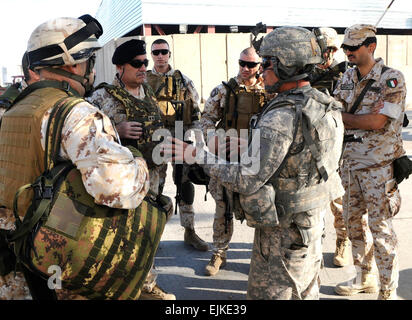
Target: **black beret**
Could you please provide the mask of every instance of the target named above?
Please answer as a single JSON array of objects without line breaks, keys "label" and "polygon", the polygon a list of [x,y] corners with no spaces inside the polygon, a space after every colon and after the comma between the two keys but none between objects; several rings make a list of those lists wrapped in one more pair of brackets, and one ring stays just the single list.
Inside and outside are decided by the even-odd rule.
[{"label": "black beret", "polygon": [[116,49],[113,55],[112,59],[112,63],[116,65],[122,65],[131,61],[132,61],[135,56],[140,55],[146,54],[146,45],[144,41],[140,40],[132,39],[122,44],[118,47]]}]

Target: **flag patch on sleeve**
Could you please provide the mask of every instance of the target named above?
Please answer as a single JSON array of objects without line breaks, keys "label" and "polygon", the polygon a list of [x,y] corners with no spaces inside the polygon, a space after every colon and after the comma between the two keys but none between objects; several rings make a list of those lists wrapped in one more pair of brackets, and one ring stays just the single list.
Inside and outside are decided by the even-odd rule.
[{"label": "flag patch on sleeve", "polygon": [[396,78],[393,78],[386,81],[388,87],[393,88],[395,88],[397,86],[398,82]]}]

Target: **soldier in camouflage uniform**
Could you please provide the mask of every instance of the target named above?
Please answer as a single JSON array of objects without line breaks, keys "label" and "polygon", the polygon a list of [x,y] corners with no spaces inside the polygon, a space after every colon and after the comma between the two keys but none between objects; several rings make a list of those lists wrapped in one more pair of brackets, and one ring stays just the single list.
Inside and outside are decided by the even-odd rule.
[{"label": "soldier in camouflage uniform", "polygon": [[[311,76],[310,81],[312,87],[332,95],[338,81],[346,70],[348,63],[345,61],[338,63],[334,57],[334,55],[340,47],[336,30],[332,28],[318,28],[326,41],[327,49],[325,62],[316,66],[315,71]],[[330,205],[331,211],[334,216],[334,226],[336,233],[336,247],[333,261],[334,265],[342,267],[349,264],[350,254],[350,243],[347,232],[343,215],[342,200],[343,199],[339,198],[331,202]]]},{"label": "soldier in camouflage uniform", "polygon": [[[106,84],[100,84],[96,89],[88,100],[92,103],[97,106],[112,120],[115,125],[123,144],[131,144],[139,150],[143,146],[147,139],[151,139],[153,132],[157,129],[163,128],[156,99],[152,90],[145,82],[146,76],[146,68],[148,64],[146,57],[145,41],[132,39],[119,46],[115,51],[112,58],[112,62],[116,67],[117,72],[111,86]],[[175,300],[175,295],[166,292],[156,284],[157,275],[152,267],[147,277],[139,299],[171,300]],[[160,183],[159,179],[162,166],[154,164],[151,158],[153,149],[146,153],[142,148],[141,150],[149,167],[150,185],[150,190],[156,195],[160,195],[159,189]],[[141,114],[137,119],[132,109],[153,110],[150,114]],[[172,199],[168,198],[169,201],[168,212],[169,219],[173,211]],[[154,127],[151,132],[148,127]],[[150,117],[154,119],[149,121]]]},{"label": "soldier in camouflage uniform", "polygon": [[[376,28],[370,25],[358,24],[346,29],[342,47],[350,62],[356,63],[356,68],[349,69],[340,80],[334,93],[336,98],[342,102],[345,110],[342,115],[347,134],[355,134],[363,138],[363,143],[350,142],[346,144],[343,156],[342,179],[346,191],[343,201],[343,209],[351,241],[354,264],[360,271],[357,277],[348,283],[339,284],[334,290],[341,295],[351,295],[363,292],[373,293],[378,290],[376,277],[372,271],[374,257],[379,271],[380,291],[378,299],[397,299],[396,289],[398,285],[398,256],[397,249],[398,243],[391,219],[398,213],[400,206],[400,195],[393,173],[393,161],[405,154],[402,139],[402,125],[405,108],[406,87],[403,74],[399,71],[385,66],[382,58],[374,59],[374,53],[376,46]],[[368,83],[373,83],[356,110],[351,110],[354,103]],[[381,108],[377,114],[373,111],[377,107]],[[369,239],[371,231],[373,240]]]},{"label": "soldier in camouflage uniform", "polygon": [[22,68],[24,76],[24,81],[11,85],[0,97],[0,120],[4,113],[11,105],[17,97],[19,93],[23,90],[29,85],[39,80],[39,75],[29,68],[29,62],[27,56],[27,52],[25,52],[22,59]]},{"label": "soldier in camouflage uniform", "polygon": [[[151,49],[151,53],[154,64],[153,70],[147,70],[147,81],[155,93],[159,106],[164,124],[171,134],[175,136],[175,129],[176,113],[171,101],[184,101],[183,112],[183,129],[184,133],[190,129],[199,128],[200,110],[198,105],[199,101],[199,96],[192,81],[178,70],[173,69],[169,63],[171,53],[168,42],[163,39],[157,39],[152,44]],[[181,226],[185,227],[184,240],[185,243],[200,251],[207,251],[209,248],[208,244],[195,233],[194,222],[194,211],[193,204],[195,188],[188,178],[189,167],[184,163],[182,177],[182,199],[178,202]],[[163,165],[160,174],[160,191],[162,191],[166,180],[167,165]],[[175,166],[173,166],[173,178],[175,178]]]},{"label": "soldier in camouflage uniform", "polygon": [[[259,77],[258,71],[260,64],[260,58],[253,47],[242,50],[239,59],[239,72],[237,76],[219,85],[212,90],[210,96],[206,102],[200,123],[205,139],[210,147],[209,149],[216,154],[218,145],[217,136],[215,130],[222,127],[225,131],[232,128],[237,129],[248,129],[251,116],[261,111],[265,102],[263,78]],[[205,270],[206,275],[213,275],[217,274],[220,268],[225,266],[227,257],[226,254],[233,232],[233,219],[228,219],[225,215],[226,209],[231,210],[228,200],[224,201],[224,198],[233,197],[232,193],[223,197],[223,192],[228,192],[218,182],[215,178],[212,177],[209,184],[209,189],[216,203],[216,208],[213,226],[213,254]],[[233,119],[236,112],[238,115],[237,119]],[[229,213],[233,216],[233,211]]]},{"label": "soldier in camouflage uniform", "polygon": [[[164,146],[165,154],[176,160],[181,160],[184,151],[186,162],[191,154],[208,174],[230,191],[238,192],[241,208],[244,212],[248,225],[256,228],[248,282],[247,299],[319,299],[318,277],[320,270],[322,250],[321,237],[323,232],[325,211],[331,200],[343,195],[343,191],[340,178],[337,172],[343,139],[343,125],[341,117],[341,105],[332,98],[311,87],[307,79],[315,64],[322,63],[322,54],[314,34],[306,29],[298,27],[280,27],[265,36],[258,52],[263,57],[262,66],[263,76],[266,92],[279,94],[267,104],[252,128],[252,142],[249,146],[249,150],[241,155],[242,163],[229,163],[200,148],[195,148],[176,139],[170,139],[175,143]],[[259,142],[261,148],[254,148]],[[248,155],[251,161],[245,161]]]},{"label": "soldier in camouflage uniform", "polygon": [[[8,275],[4,277],[0,277],[0,300],[28,300],[32,298],[23,275],[17,271],[16,276]],[[20,92],[29,85],[39,80],[38,74],[31,70],[29,67],[27,52],[25,52],[22,59],[22,68],[24,76],[24,80],[20,83],[11,86],[0,98],[0,120],[4,113],[11,105]],[[11,212],[5,208],[0,208],[0,228],[3,228],[7,230],[14,228],[14,221],[9,219]],[[9,89],[13,91],[8,93]]]},{"label": "soldier in camouflage uniform", "polygon": [[[145,160],[140,157],[134,157],[131,151],[119,144],[119,137],[109,118],[97,108],[85,101],[74,106],[64,122],[60,150],[60,157],[72,162],[81,173],[84,186],[96,203],[114,208],[137,208],[149,190],[149,173]],[[15,113],[20,111],[20,107],[28,99],[37,99],[38,103],[32,105],[31,112],[35,112],[40,108],[44,109],[49,103],[53,106],[56,101],[50,101],[50,97],[41,94],[45,92],[60,94],[65,92],[78,96],[84,96],[92,87],[94,79],[94,52],[100,48],[97,39],[103,32],[97,20],[86,23],[76,18],[57,18],[39,25],[33,32],[28,42],[28,50],[30,65],[40,76],[39,83],[53,83],[54,87],[44,87],[29,94],[4,115],[0,134],[0,138],[7,145],[4,135],[8,133],[7,129],[13,122],[18,123],[18,117],[14,119]],[[9,172],[29,172],[32,177],[40,174],[42,169],[27,162],[27,153],[23,154],[13,154],[6,158],[3,152],[0,164],[2,173],[0,178],[1,186],[0,197],[2,204],[6,204],[6,209],[2,209],[0,216],[0,228],[10,229],[14,227],[14,218],[12,210],[12,201],[17,188],[26,177],[15,175],[9,176]],[[13,272],[0,278],[0,293],[3,299],[25,299],[29,292],[22,275],[18,272],[15,280]],[[43,152],[37,157],[43,158],[47,125],[52,109],[48,109],[35,120],[39,131],[31,133],[36,135],[36,144]],[[74,295],[68,290],[56,289],[57,299],[84,299]],[[67,48],[64,40],[75,33],[82,33],[81,37],[75,37],[73,47]],[[14,124],[16,134],[24,134],[26,129]],[[6,178],[9,183],[7,187],[3,184]],[[62,49],[49,51],[57,46]],[[52,242],[49,246],[57,245]]]}]

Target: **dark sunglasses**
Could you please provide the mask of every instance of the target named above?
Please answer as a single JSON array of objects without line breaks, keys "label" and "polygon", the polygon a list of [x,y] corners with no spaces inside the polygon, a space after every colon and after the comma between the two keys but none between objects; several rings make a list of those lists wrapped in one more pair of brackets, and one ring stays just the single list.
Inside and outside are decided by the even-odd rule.
[{"label": "dark sunglasses", "polygon": [[149,62],[148,59],[144,59],[143,61],[141,60],[135,59],[137,60],[133,60],[127,63],[132,66],[132,67],[137,69],[142,67],[142,65],[146,65],[144,66],[147,67]]},{"label": "dark sunglasses", "polygon": [[349,51],[354,52],[358,50],[363,44],[355,46],[350,46],[342,44],[342,46],[341,46],[344,51]]},{"label": "dark sunglasses", "polygon": [[239,64],[242,68],[243,67],[247,66],[249,69],[254,68],[261,62],[248,62],[250,61],[239,60]]},{"label": "dark sunglasses", "polygon": [[373,37],[371,38],[366,38],[360,45],[354,46],[350,46],[343,44],[342,43],[341,48],[345,51],[349,51],[353,52],[357,51],[360,47],[365,45],[367,47],[372,43],[374,42],[374,38]]},{"label": "dark sunglasses", "polygon": [[161,49],[157,50],[153,50],[152,53],[153,55],[158,56],[159,54],[166,55],[169,53],[169,50],[165,49]]},{"label": "dark sunglasses", "polygon": [[271,64],[271,58],[267,57],[269,58],[265,58],[265,56],[262,60],[262,62],[261,66],[263,69],[264,70],[270,68]]}]

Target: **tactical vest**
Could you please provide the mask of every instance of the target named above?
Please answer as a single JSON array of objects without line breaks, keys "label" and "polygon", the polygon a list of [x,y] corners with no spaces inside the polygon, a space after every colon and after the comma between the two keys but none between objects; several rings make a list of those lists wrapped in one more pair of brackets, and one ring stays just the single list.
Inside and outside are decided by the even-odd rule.
[{"label": "tactical vest", "polygon": [[[65,92],[57,89],[49,88],[44,88],[35,91],[18,103],[18,107],[13,107],[3,116],[1,129],[0,150],[1,171],[0,172],[0,203],[8,208],[13,208],[13,200],[17,189],[23,185],[34,181],[44,170],[43,150],[40,143],[41,121],[45,112],[53,107],[54,103],[61,98],[68,96]],[[33,194],[31,192],[23,194],[19,202],[20,215],[24,215],[31,201]]]},{"label": "tactical vest", "polygon": [[[14,243],[14,250],[19,262],[24,263],[30,270],[46,280],[50,277],[49,266],[60,267],[63,288],[91,299],[136,299],[139,295],[144,281],[150,268],[166,222],[165,210],[147,196],[138,208],[127,210],[118,209],[96,204],[84,187],[80,173],[70,161],[63,161],[59,158],[61,138],[61,131],[65,118],[76,104],[85,100],[68,96],[66,92],[50,88],[44,88],[33,92],[13,107],[5,117],[5,124],[1,129],[1,142],[0,155],[13,151],[14,160],[2,161],[2,173],[13,186],[10,191],[0,190],[3,199],[14,200],[11,206],[6,206],[14,212],[16,220],[16,230],[9,232],[7,238],[10,243]],[[40,127],[43,114],[53,106],[48,125],[45,153],[40,146]],[[18,201],[26,190],[33,190],[30,208]],[[16,196],[5,197],[16,191]],[[25,215],[21,222],[18,215]],[[25,185],[16,188],[22,181]],[[16,166],[20,171],[11,170]]]},{"label": "tactical vest", "polygon": [[154,148],[160,142],[152,140],[153,134],[156,130],[164,127],[159,110],[153,98],[153,94],[150,89],[150,88],[143,84],[145,95],[144,99],[138,99],[119,86],[110,85],[106,83],[102,83],[95,89],[97,90],[103,88],[124,106],[126,113],[127,121],[136,121],[143,124],[143,134],[139,140],[133,139],[121,139],[122,144],[126,146],[130,145],[138,149],[142,154],[147,164],[150,169],[157,165],[153,162],[152,153]]},{"label": "tactical vest", "polygon": [[231,78],[227,83],[222,82],[227,89],[226,94],[224,112],[223,118],[221,123],[223,123],[217,127],[222,127],[226,130],[233,128],[237,130],[239,137],[241,129],[249,129],[249,124],[251,117],[261,111],[265,103],[265,96],[262,89],[252,89],[240,87],[235,78]]},{"label": "tactical vest", "polygon": [[176,119],[176,107],[170,101],[184,101],[183,112],[182,118],[184,125],[189,125],[194,121],[199,120],[200,114],[194,110],[193,102],[188,93],[187,84],[182,74],[179,70],[176,70],[172,76],[168,75],[156,75],[150,69],[147,73],[147,82],[153,90],[157,100],[162,117],[162,119],[166,127],[174,127]]},{"label": "tactical vest", "polygon": [[[289,215],[327,206],[329,202],[342,196],[344,192],[338,172],[339,160],[341,155],[344,130],[339,106],[333,98],[323,95],[312,95],[305,99],[302,94],[296,94],[292,93],[281,98],[275,99],[262,114],[261,116],[276,108],[287,107],[294,107],[296,111],[294,138],[287,155],[276,172],[269,180],[276,191],[275,201],[278,214],[283,215]],[[287,168],[299,165],[300,174],[296,177],[289,177]],[[307,154],[306,158],[312,159],[307,167],[300,161],[302,152]],[[301,132],[304,140],[299,142],[295,141],[297,132]]]}]

